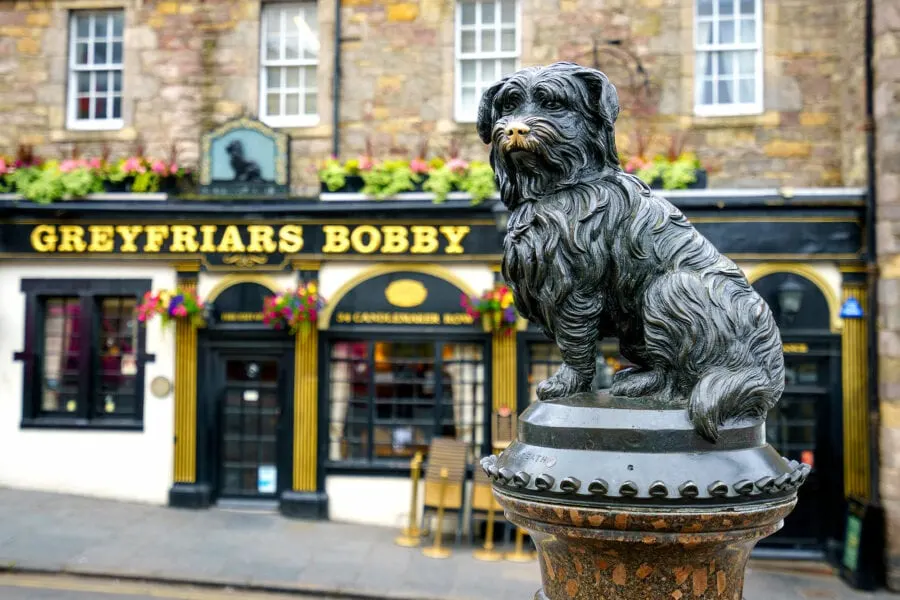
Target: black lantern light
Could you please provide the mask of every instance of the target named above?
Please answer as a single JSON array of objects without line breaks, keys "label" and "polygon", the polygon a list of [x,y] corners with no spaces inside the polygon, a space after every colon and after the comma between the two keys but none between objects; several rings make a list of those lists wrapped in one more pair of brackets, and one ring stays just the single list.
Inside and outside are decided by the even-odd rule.
[{"label": "black lantern light", "polygon": [[492,213],[498,232],[505,234],[506,233],[509,219],[509,212],[501,201],[497,199],[492,207]]},{"label": "black lantern light", "polygon": [[802,304],[804,289],[802,285],[793,278],[789,277],[778,287],[778,301],[781,315],[789,321],[793,319],[799,312]]}]

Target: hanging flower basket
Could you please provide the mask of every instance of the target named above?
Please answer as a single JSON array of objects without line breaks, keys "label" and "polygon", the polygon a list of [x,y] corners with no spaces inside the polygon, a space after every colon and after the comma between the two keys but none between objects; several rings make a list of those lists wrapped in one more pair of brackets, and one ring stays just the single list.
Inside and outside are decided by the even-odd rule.
[{"label": "hanging flower basket", "polygon": [[189,321],[194,327],[200,327],[205,324],[204,313],[204,305],[193,292],[178,288],[173,290],[148,291],[144,296],[141,303],[137,307],[137,317],[140,322],[148,322],[158,315],[164,327],[178,321]]},{"label": "hanging flower basket", "polygon": [[264,300],[263,315],[263,323],[275,330],[286,330],[292,335],[300,332],[306,335],[317,322],[319,312],[324,306],[324,301],[318,293],[316,282],[311,281],[302,284],[296,289],[287,290],[283,293],[268,297]]},{"label": "hanging flower basket", "polygon": [[480,296],[471,298],[464,295],[461,298],[461,305],[469,315],[476,319],[480,319],[485,332],[501,332],[507,335],[511,334],[515,327],[517,319],[511,290],[506,285],[499,285],[493,289],[485,292]]}]

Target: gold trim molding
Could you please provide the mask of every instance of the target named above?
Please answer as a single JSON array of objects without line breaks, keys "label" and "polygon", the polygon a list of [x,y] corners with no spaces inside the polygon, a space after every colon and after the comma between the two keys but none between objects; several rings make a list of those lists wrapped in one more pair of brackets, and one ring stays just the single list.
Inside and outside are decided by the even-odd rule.
[{"label": "gold trim molding", "polygon": [[224,291],[233,286],[242,283],[255,283],[265,287],[274,293],[278,293],[281,289],[276,280],[270,276],[258,274],[231,274],[223,277],[216,283],[207,295],[206,302],[214,302]]},{"label": "gold trim molding", "polygon": [[746,273],[747,279],[752,284],[765,276],[781,273],[791,273],[808,280],[820,290],[825,298],[829,308],[830,328],[833,333],[841,333],[843,326],[843,321],[840,317],[840,310],[841,302],[836,292],[825,277],[813,266],[805,263],[764,263],[753,266]]},{"label": "gold trim molding", "polygon": [[297,332],[295,339],[294,407],[293,464],[293,490],[298,491],[317,491],[318,405],[318,331],[312,328],[305,332]]},{"label": "gold trim molding", "polygon": [[[178,320],[175,325],[176,331],[174,397],[175,412],[174,469],[174,483],[192,483],[196,481],[196,442],[197,418],[197,329],[187,320]],[[197,284],[195,280],[180,283],[183,288],[195,292]]]},{"label": "gold trim molding", "polygon": [[[844,487],[846,496],[855,496],[868,499],[870,494],[870,461],[868,401],[868,332],[867,315],[861,319],[845,319],[842,336],[843,435],[844,457]],[[843,285],[843,299],[856,298],[865,308],[868,298],[868,291],[863,283],[849,282]]]},{"label": "gold trim molding", "polygon": [[517,408],[517,353],[516,334],[514,330],[508,333],[497,331],[492,335],[492,387],[493,397],[492,402],[493,410],[497,411],[503,408],[508,408],[515,412]]}]

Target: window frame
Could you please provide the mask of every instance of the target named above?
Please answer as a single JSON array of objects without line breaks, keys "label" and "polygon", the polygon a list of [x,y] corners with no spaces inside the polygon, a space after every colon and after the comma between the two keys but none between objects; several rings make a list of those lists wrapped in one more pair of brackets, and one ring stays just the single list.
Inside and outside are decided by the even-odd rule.
[{"label": "window frame", "polygon": [[[515,71],[521,67],[522,47],[522,0],[513,0],[515,5],[514,11],[515,51],[504,51],[500,50],[489,52],[477,51],[470,54],[463,55],[461,45],[463,28],[462,17],[462,6],[464,0],[456,0],[455,4],[454,27],[454,80],[453,84],[454,104],[454,120],[458,123],[474,123],[477,119],[477,105],[473,114],[468,114],[463,111],[462,100],[462,63],[470,60],[478,65],[479,61],[513,59],[515,62]],[[465,0],[476,3],[476,22],[472,29],[476,32],[476,45],[479,37],[481,18],[481,7],[483,0]],[[494,0],[496,5],[495,14],[496,18],[494,30],[498,35],[503,29],[499,16],[501,0]],[[476,79],[476,89],[481,86],[481,80]]]},{"label": "window frame", "polygon": [[[99,131],[118,130],[124,128],[124,121],[125,97],[124,92],[125,74],[124,70],[125,62],[125,10],[121,8],[75,10],[69,11],[69,37],[67,47],[67,81],[66,104],[66,124],[68,130]],[[77,27],[78,19],[102,14],[107,15],[114,13],[121,13],[123,25],[121,41],[122,45],[122,59],[120,63],[108,63],[101,66],[93,62],[85,65],[76,64],[77,42],[78,38]],[[96,119],[92,116],[88,119],[78,119],[77,114],[78,84],[77,75],[82,72],[92,72],[105,71],[110,72],[117,71],[121,72],[122,87],[120,91],[121,107],[121,116],[117,118]],[[89,48],[93,45],[94,35],[92,29],[89,38]],[[107,93],[108,101],[113,97]],[[114,39],[111,33],[108,39]],[[93,89],[90,95],[93,99]]]},{"label": "window frame", "polygon": [[[100,323],[101,306],[104,298],[133,298],[139,303],[144,294],[152,288],[150,279],[22,279],[21,290],[26,295],[24,350],[14,353],[14,360],[22,362],[23,368],[21,428],[143,431],[144,421],[145,365],[155,360],[155,356],[146,352],[146,327],[139,322],[137,333],[134,413],[130,416],[107,416],[95,414],[93,396],[97,388],[99,361],[99,345],[97,340]],[[79,355],[78,408],[72,413],[42,413],[40,408],[43,389],[41,365],[43,360],[45,308],[47,300],[55,298],[77,298],[80,308],[81,331],[90,331],[85,351]]]},{"label": "window frame", "polygon": [[[297,6],[302,7],[308,5],[312,6],[318,22],[319,3],[315,0],[298,0],[296,1],[263,2],[260,13],[260,42],[258,68],[258,113],[260,121],[273,128],[312,127],[319,125],[321,121],[319,96],[320,92],[318,80],[320,61],[318,56],[313,59],[304,59],[302,49],[297,59],[275,59],[271,60],[266,58],[267,33],[266,22],[266,12],[273,10],[281,11],[287,7]],[[294,116],[276,115],[267,115],[267,69],[271,67],[294,67],[301,68],[310,66],[315,67],[316,79],[315,93],[317,110],[315,114],[302,114]],[[299,93],[305,110],[305,104],[306,86]],[[284,90],[284,86],[280,84],[278,91]]]},{"label": "window frame", "polygon": [[[330,453],[332,416],[331,373],[331,353],[335,345],[343,342],[372,343],[383,341],[433,344],[437,347],[449,344],[469,344],[480,346],[485,367],[481,384],[483,391],[483,403],[481,407],[481,421],[478,425],[483,437],[481,445],[471,443],[470,448],[476,449],[483,457],[491,453],[491,414],[493,409],[491,401],[492,373],[489,367],[492,360],[493,345],[487,337],[476,334],[446,331],[430,335],[394,330],[380,330],[364,327],[362,331],[320,332],[318,376],[319,380],[320,426],[326,433],[319,438],[319,450],[325,474],[409,476],[409,458],[382,458],[332,459]],[[374,351],[366,356],[369,369],[373,368]],[[443,359],[436,356],[435,365],[443,364]],[[369,402],[370,415],[375,403]],[[473,428],[473,440],[477,437]]]},{"label": "window frame", "polygon": [[[698,44],[698,33],[700,20],[699,7],[699,0],[694,0],[692,39],[694,51],[694,71],[693,94],[694,115],[702,117],[718,117],[755,115],[764,113],[764,79],[763,0],[754,0],[755,40],[754,44],[736,42],[727,44],[718,43]],[[701,103],[704,73],[700,73],[697,68],[700,54],[713,54],[732,51],[751,51],[755,52],[754,81],[755,99],[752,103],[705,104]],[[716,27],[720,19],[717,0],[713,0],[713,14],[709,17],[702,17],[704,20],[708,19],[712,27]],[[739,15],[740,0],[734,0]],[[714,72],[714,81],[718,81],[718,75]],[[737,87],[734,93],[739,94]],[[734,33],[738,34],[737,26]]]}]

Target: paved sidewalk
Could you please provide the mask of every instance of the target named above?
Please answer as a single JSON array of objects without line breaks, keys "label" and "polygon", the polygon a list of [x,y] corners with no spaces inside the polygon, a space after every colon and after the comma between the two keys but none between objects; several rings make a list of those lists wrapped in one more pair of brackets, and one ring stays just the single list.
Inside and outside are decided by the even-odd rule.
[{"label": "paved sidewalk", "polygon": [[[423,557],[420,549],[401,548],[392,543],[397,531],[377,527],[291,520],[277,514],[241,512],[216,509],[195,511],[0,488],[0,568],[109,575],[190,582],[205,582],[275,589],[353,594],[358,598],[405,598],[411,600],[530,600],[539,585],[538,564],[486,563],[473,560],[470,548],[455,548],[452,558],[437,561]],[[889,595],[856,593],[832,576],[773,570],[754,563],[749,570],[745,592],[746,600],[862,600]]]}]

